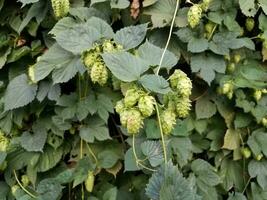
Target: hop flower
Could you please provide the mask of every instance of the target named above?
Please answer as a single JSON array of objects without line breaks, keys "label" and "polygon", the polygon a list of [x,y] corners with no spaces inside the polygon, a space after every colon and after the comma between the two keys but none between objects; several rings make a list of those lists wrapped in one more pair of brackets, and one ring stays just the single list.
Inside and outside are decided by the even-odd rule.
[{"label": "hop flower", "polygon": [[263,154],[259,153],[261,154],[256,155],[255,157],[257,161],[259,161],[263,158]]},{"label": "hop flower", "polygon": [[165,110],[161,115],[160,119],[161,119],[163,133],[166,134],[170,134],[173,129],[173,128],[176,123],[176,116],[174,112],[169,110]]},{"label": "hop flower", "polygon": [[203,0],[203,3],[201,3],[201,7],[203,11],[207,11],[212,0]]},{"label": "hop flower", "polygon": [[199,23],[201,18],[202,12],[202,10],[201,5],[195,4],[192,6],[191,6],[189,10],[187,15],[188,19],[188,21],[189,25],[193,28],[197,26]]},{"label": "hop flower", "polygon": [[28,176],[26,175],[22,175],[21,180],[23,186],[26,187],[30,184],[30,181]]},{"label": "hop flower", "polygon": [[176,112],[178,117],[180,118],[184,118],[188,116],[190,110],[191,104],[191,102],[189,98],[181,97],[177,97],[175,103],[176,101]]},{"label": "hop flower", "polygon": [[227,82],[223,84],[222,91],[223,94],[227,94],[233,91],[233,84],[231,82]]},{"label": "hop flower", "polygon": [[115,108],[116,112],[120,114],[121,113],[125,110],[125,106],[123,100],[121,100],[117,102]]},{"label": "hop flower", "polygon": [[142,127],[143,125],[143,119],[141,115],[140,111],[139,111],[136,109],[132,109],[129,111],[129,115],[127,121],[127,130],[129,134],[137,134]]},{"label": "hop flower", "polygon": [[102,62],[97,62],[99,63],[95,63],[92,68],[90,74],[91,79],[93,83],[98,83],[102,86],[105,85],[108,79],[108,71],[106,67]]},{"label": "hop flower", "polygon": [[82,59],[84,64],[87,68],[91,68],[94,64],[95,63],[100,61],[99,56],[95,51],[95,49],[91,49],[87,51],[85,51],[82,55]]},{"label": "hop flower", "polygon": [[116,51],[114,44],[115,43],[110,40],[105,40],[102,45],[103,52],[108,52],[108,53]]},{"label": "hop flower", "polygon": [[18,185],[13,185],[11,188],[11,192],[14,197],[16,193],[20,188]]},{"label": "hop flower", "polygon": [[263,120],[261,121],[263,126],[266,127],[267,127],[267,118],[266,117],[261,119]]},{"label": "hop flower", "polygon": [[69,0],[51,0],[51,4],[54,12],[54,14],[56,18],[60,18],[65,17],[68,13],[70,8],[70,4]]},{"label": "hop flower", "polygon": [[186,97],[189,97],[191,94],[192,87],[192,83],[191,81],[183,71],[179,70],[175,70],[175,72],[170,76],[170,80],[171,86],[176,92],[177,90],[178,95]]},{"label": "hop flower", "polygon": [[174,90],[175,88],[176,90],[179,80],[186,77],[188,76],[182,71],[178,69],[177,68],[174,72],[169,78],[171,86]]},{"label": "hop flower", "polygon": [[34,69],[35,65],[31,65],[30,67],[29,65],[28,72],[28,76],[31,82],[33,83],[37,83],[37,81],[35,79]]},{"label": "hop flower", "polygon": [[153,96],[150,96],[147,95],[143,96],[139,99],[138,103],[138,107],[140,111],[144,117],[148,117],[151,116],[154,110],[154,108],[155,100]]},{"label": "hop flower", "polygon": [[130,115],[130,111],[128,110],[124,110],[124,111],[120,113],[120,121],[123,127],[127,127],[127,121]]},{"label": "hop flower", "polygon": [[4,134],[1,130],[0,133],[0,152],[3,151],[1,152],[6,152],[9,145],[9,140]]},{"label": "hop flower", "polygon": [[135,105],[138,101],[142,93],[142,91],[140,89],[136,88],[131,88],[133,89],[128,89],[126,92],[125,96],[124,101],[126,107],[131,107]]},{"label": "hop flower", "polygon": [[251,157],[251,152],[249,148],[247,147],[242,147],[241,149],[241,153],[243,156],[243,157],[247,159]]},{"label": "hop flower", "polygon": [[250,32],[251,31],[252,31],[255,25],[255,22],[253,18],[247,18],[245,24],[246,29]]},{"label": "hop flower", "polygon": [[253,94],[254,99],[257,101],[259,101],[261,99],[262,95],[262,91],[260,90],[255,90]]}]

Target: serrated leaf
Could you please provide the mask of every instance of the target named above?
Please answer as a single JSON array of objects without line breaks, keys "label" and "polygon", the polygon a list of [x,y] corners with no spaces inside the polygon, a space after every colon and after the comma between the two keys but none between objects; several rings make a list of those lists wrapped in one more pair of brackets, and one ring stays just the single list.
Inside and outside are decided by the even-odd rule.
[{"label": "serrated leaf", "polygon": [[212,117],[216,112],[217,111],[216,106],[211,100],[208,95],[204,95],[196,101],[196,105],[195,106],[197,119],[204,119]]},{"label": "serrated leaf", "polygon": [[243,14],[249,17],[253,17],[255,15],[257,11],[255,7],[255,3],[254,0],[239,0],[239,2],[240,8]]},{"label": "serrated leaf", "polygon": [[255,131],[249,136],[247,143],[252,151],[254,155],[258,156],[259,155],[262,153],[266,156],[267,156],[267,147],[266,149],[267,143],[267,134],[260,129]]},{"label": "serrated leaf", "polygon": [[160,143],[156,141],[155,141],[150,140],[146,141],[141,144],[141,148],[144,155],[147,156],[148,159],[151,165],[151,166],[155,167],[163,163],[164,159],[163,158],[163,151]]},{"label": "serrated leaf", "polygon": [[156,75],[152,74],[148,74],[141,77],[139,81],[143,86],[145,88],[150,91],[162,94],[164,94],[168,93],[171,89],[170,89],[168,81],[161,76]]},{"label": "serrated leaf", "polygon": [[57,179],[50,178],[49,179],[45,179],[40,182],[37,187],[37,191],[39,195],[38,199],[39,198],[45,200],[57,200],[60,195],[63,188],[56,180]]},{"label": "serrated leaf", "polygon": [[209,44],[207,39],[203,38],[194,38],[196,37],[192,38],[189,42],[187,47],[190,52],[195,53],[199,53],[204,51],[208,49]]},{"label": "serrated leaf", "polygon": [[5,97],[4,95],[5,110],[10,110],[27,105],[28,104],[34,100],[36,93],[37,89],[37,85],[35,84],[29,84],[28,81],[29,81],[26,75],[27,74],[21,74],[10,81],[6,90]]},{"label": "serrated leaf", "polygon": [[192,72],[200,72],[200,75],[209,85],[213,79],[214,81],[215,76],[215,72],[222,73],[224,73],[226,68],[226,65],[224,59],[221,57],[210,54],[206,55],[202,54],[198,54],[191,57],[191,66]]},{"label": "serrated leaf", "polygon": [[139,45],[144,39],[146,35],[147,29],[147,25],[149,24],[140,24],[142,25],[130,26],[126,27],[116,32],[115,36],[114,37],[115,42],[116,42],[124,47],[123,48],[127,50],[130,49],[131,49]]},{"label": "serrated leaf", "polygon": [[255,178],[256,176],[258,184],[260,185],[263,190],[267,189],[267,161],[265,160],[260,161],[252,160],[251,160],[248,165],[248,170],[250,177]]},{"label": "serrated leaf", "polygon": [[106,53],[102,54],[104,61],[107,66],[111,71],[113,75],[117,77],[119,79],[126,82],[131,82],[139,79],[141,74],[148,70],[149,66],[145,61],[127,52],[119,52],[117,53]]},{"label": "serrated leaf", "polygon": [[[143,59],[147,61],[151,66],[155,66],[159,65],[160,61],[162,55],[164,50],[158,47],[147,41],[145,43],[138,48],[138,55]],[[171,52],[167,50],[164,55],[164,56],[161,67],[169,70],[175,65],[177,64],[178,60],[176,56]]]},{"label": "serrated leaf", "polygon": [[55,25],[49,33],[55,36],[59,34],[61,32],[67,29],[69,29],[74,26],[75,26],[76,22],[73,18],[69,17],[65,17],[61,19],[55,24]]},{"label": "serrated leaf", "polygon": [[63,31],[57,34],[55,38],[57,42],[60,46],[66,50],[75,54],[80,54],[85,50],[91,48],[94,42],[101,38],[101,35],[99,31],[95,28],[90,26],[86,23],[84,24],[78,24],[73,27]]},{"label": "serrated leaf", "polygon": [[113,38],[114,34],[114,33],[111,27],[107,22],[102,19],[95,17],[91,17],[88,21],[87,19],[86,25],[90,27],[94,27],[101,35],[101,37],[109,38]]},{"label": "serrated leaf", "polygon": [[101,152],[97,155],[97,159],[98,157],[100,167],[105,168],[110,168],[114,166],[117,162],[120,157],[114,152],[111,150],[106,150]]}]

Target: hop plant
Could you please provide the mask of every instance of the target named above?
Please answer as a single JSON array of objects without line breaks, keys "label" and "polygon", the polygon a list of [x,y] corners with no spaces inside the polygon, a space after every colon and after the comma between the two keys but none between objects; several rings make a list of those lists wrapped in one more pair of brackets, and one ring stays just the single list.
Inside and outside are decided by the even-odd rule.
[{"label": "hop plant", "polygon": [[183,71],[179,70],[175,70],[175,71],[170,77],[170,83],[172,88],[176,91],[177,91],[178,95],[185,97],[189,97],[191,94],[192,87],[192,83],[191,81]]},{"label": "hop plant", "polygon": [[124,102],[126,107],[131,107],[135,105],[138,101],[142,94],[142,91],[140,89],[136,88],[132,88],[127,90],[125,95]]},{"label": "hop plant", "polygon": [[247,147],[242,147],[241,149],[241,153],[243,156],[243,157],[247,159],[251,157],[251,152],[249,148]]},{"label": "hop plant", "polygon": [[222,89],[222,93],[225,94],[231,93],[233,90],[233,84],[229,81],[225,83],[224,82]]},{"label": "hop plant", "polygon": [[0,132],[0,152],[3,151],[1,152],[6,152],[8,148],[9,144],[9,140],[4,134],[1,130]]},{"label": "hop plant", "polygon": [[120,121],[123,127],[127,127],[127,121],[130,115],[130,111],[128,110],[123,110],[120,114],[119,112],[120,116]]},{"label": "hop plant", "polygon": [[129,134],[137,134],[142,127],[143,125],[143,119],[140,111],[134,108],[131,109],[123,112],[122,113],[120,116],[121,122],[124,127],[126,127]]},{"label": "hop plant", "polygon": [[18,185],[13,185],[11,188],[11,192],[14,197],[16,193],[20,188]]},{"label": "hop plant", "polygon": [[2,170],[2,172],[6,169],[7,165],[7,162],[5,161],[1,163],[0,166],[0,173]]},{"label": "hop plant", "polygon": [[83,62],[84,64],[87,68],[91,68],[94,64],[95,63],[100,61],[99,56],[95,51],[95,49],[90,49],[90,50],[83,52],[82,57]]},{"label": "hop plant", "polygon": [[97,62],[99,63],[95,63],[92,68],[90,72],[90,76],[93,83],[100,83],[98,84],[102,86],[105,85],[108,79],[108,71],[106,67],[103,62]]},{"label": "hop plant", "polygon": [[183,78],[187,77],[187,76],[182,70],[176,69],[174,72],[169,78],[171,86],[173,89],[176,89],[179,83],[179,80]]},{"label": "hop plant", "polygon": [[28,176],[26,175],[22,175],[21,180],[23,186],[26,187],[30,184],[30,181]]},{"label": "hop plant", "polygon": [[170,134],[173,129],[175,124],[176,124],[176,117],[175,112],[174,112],[170,110],[165,110],[161,115],[160,119],[161,119],[162,126],[162,130],[164,134]]},{"label": "hop plant", "polygon": [[262,97],[262,91],[260,90],[255,90],[253,94],[254,99],[257,101],[259,101]]},{"label": "hop plant", "polygon": [[114,42],[113,42],[110,40],[105,40],[102,45],[103,52],[108,52],[108,53],[116,51],[115,45]]},{"label": "hop plant", "polygon": [[195,28],[199,23],[201,18],[202,12],[202,10],[201,5],[197,4],[193,4],[195,5],[191,6],[188,12],[187,16],[189,25],[193,28]]},{"label": "hop plant", "polygon": [[201,2],[201,7],[203,11],[207,11],[209,7],[212,0],[203,0],[202,4]]},{"label": "hop plant", "polygon": [[70,8],[70,4],[69,0],[51,0],[51,4],[54,12],[55,17],[59,19],[60,18],[65,17],[68,13]]},{"label": "hop plant", "polygon": [[29,78],[32,83],[37,83],[35,79],[34,70],[34,66],[36,65],[31,65],[30,67],[29,65],[28,72],[28,76]]},{"label": "hop plant", "polygon": [[252,31],[255,25],[255,22],[253,18],[247,18],[245,24],[246,29],[250,32],[251,31]]},{"label": "hop plant", "polygon": [[155,100],[153,96],[145,95],[146,96],[142,96],[139,100],[138,103],[138,107],[140,111],[144,117],[148,117],[151,116],[154,110]]},{"label": "hop plant", "polygon": [[116,112],[120,114],[121,113],[125,110],[125,105],[123,100],[121,100],[117,102],[115,108]]},{"label": "hop plant", "polygon": [[183,97],[177,97],[175,103],[176,101],[176,112],[178,117],[180,118],[184,118],[188,116],[189,114],[190,109],[191,105],[191,102],[189,98]]},{"label": "hop plant", "polygon": [[267,127],[267,117],[263,117],[265,118],[262,118],[261,122],[264,127]]}]

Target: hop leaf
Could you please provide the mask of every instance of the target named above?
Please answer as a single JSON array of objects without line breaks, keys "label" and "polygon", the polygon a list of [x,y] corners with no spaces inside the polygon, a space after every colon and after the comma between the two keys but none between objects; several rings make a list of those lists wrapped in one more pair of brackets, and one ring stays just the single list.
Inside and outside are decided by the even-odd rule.
[{"label": "hop leaf", "polygon": [[106,67],[102,62],[97,62],[99,63],[95,63],[92,68],[90,74],[91,79],[93,83],[98,83],[102,86],[105,85],[108,79],[108,71]]},{"label": "hop leaf", "polygon": [[199,23],[201,18],[202,12],[202,10],[201,5],[195,4],[192,6],[191,6],[189,10],[187,15],[188,19],[188,21],[189,25],[193,28],[197,26]]},{"label": "hop leaf", "polygon": [[190,110],[191,104],[191,102],[189,98],[182,97],[178,97],[177,99],[176,97],[176,112],[178,117],[180,118],[184,118],[188,116]]},{"label": "hop leaf", "polygon": [[5,152],[7,151],[9,144],[9,139],[6,137],[2,131],[0,131],[0,151]]},{"label": "hop leaf", "polygon": [[173,128],[176,123],[176,116],[174,112],[170,110],[165,110],[161,115],[162,128],[164,134],[170,134],[173,129]]},{"label": "hop leaf", "polygon": [[138,101],[142,93],[143,92],[139,89],[137,88],[134,88],[127,90],[125,95],[124,102],[126,107],[131,107],[135,105]]},{"label": "hop leaf", "polygon": [[69,0],[51,0],[51,4],[54,12],[55,17],[59,19],[60,18],[65,17],[68,13],[70,8],[70,4]]},{"label": "hop leaf", "polygon": [[155,101],[154,97],[146,95],[140,98],[138,103],[138,107],[140,111],[144,117],[148,117],[151,116],[154,110],[154,107]]}]

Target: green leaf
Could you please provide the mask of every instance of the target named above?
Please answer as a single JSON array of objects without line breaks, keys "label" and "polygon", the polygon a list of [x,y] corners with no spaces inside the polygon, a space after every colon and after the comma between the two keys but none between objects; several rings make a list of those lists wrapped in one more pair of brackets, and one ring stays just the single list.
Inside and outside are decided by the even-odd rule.
[{"label": "green leaf", "polygon": [[9,48],[2,48],[0,51],[0,69],[2,69],[5,64],[7,60],[7,58],[11,51],[11,48],[7,47]]},{"label": "green leaf", "polygon": [[208,49],[209,44],[207,39],[203,38],[197,38],[193,37],[189,42],[187,47],[190,52],[195,53],[199,53],[204,51]]},{"label": "green leaf", "polygon": [[101,35],[99,31],[95,28],[90,26],[90,25],[86,23],[84,24],[78,24],[73,27],[63,31],[57,34],[55,38],[57,42],[60,46],[66,50],[78,55],[82,53],[83,51],[88,49],[92,47],[94,42],[101,38]]},{"label": "green leaf", "polygon": [[55,36],[56,36],[61,32],[67,29],[69,29],[74,26],[75,26],[76,22],[73,18],[69,17],[65,17],[61,19],[55,24],[55,25],[49,33]]},{"label": "green leaf", "polygon": [[34,100],[36,93],[37,89],[37,85],[35,84],[30,84],[29,85],[27,76],[25,74],[21,74],[10,81],[7,87],[6,92],[4,97],[5,109],[6,110],[10,110],[24,106],[28,104]]},{"label": "green leaf", "polygon": [[9,54],[7,59],[7,63],[12,63],[27,55],[31,52],[31,50],[28,46],[24,46],[19,48],[14,48],[10,54]]},{"label": "green leaf", "polygon": [[242,193],[238,193],[234,192],[235,193],[231,193],[228,198],[227,200],[247,200],[247,199]]},{"label": "green leaf", "polygon": [[257,181],[259,185],[260,185],[262,189],[266,190],[267,188],[267,161],[265,160],[260,161],[252,160],[251,160],[248,165],[248,169],[249,175],[253,178],[257,177]]},{"label": "green leaf", "polygon": [[127,8],[130,4],[131,3],[127,0],[111,0],[110,4],[111,8],[118,9],[123,9]]},{"label": "green leaf", "polygon": [[[164,50],[158,47],[147,41],[145,43],[138,48],[138,55],[143,59],[147,61],[151,66],[155,66],[159,65],[160,61],[162,55]],[[167,50],[165,53],[162,63],[162,68],[165,68],[169,70],[175,65],[177,64],[178,60],[176,56],[171,52]]]},{"label": "green leaf", "polygon": [[1,181],[0,182],[0,199],[5,200],[6,200],[6,196],[7,196],[9,191],[9,187],[5,182]]},{"label": "green leaf", "polygon": [[236,129],[239,128],[248,127],[248,125],[252,122],[253,118],[249,115],[244,113],[236,113],[236,115],[234,123]]},{"label": "green leaf", "polygon": [[266,16],[267,14],[267,2],[264,0],[258,0],[258,2],[265,14]]},{"label": "green leaf", "polygon": [[92,118],[91,118],[88,124],[84,126],[81,127],[80,132],[80,137],[87,142],[92,143],[97,139],[99,141],[107,140],[112,138],[109,136],[109,132],[107,127],[106,126],[104,121],[99,118],[95,117],[94,117]]},{"label": "green leaf", "polygon": [[51,178],[49,179],[45,179],[40,182],[37,187],[37,191],[39,195],[38,199],[39,198],[43,200],[57,200],[61,194],[61,192],[63,188],[55,179]]},{"label": "green leaf", "polygon": [[202,54],[197,54],[199,55],[193,55],[191,58],[191,66],[192,72],[200,72],[200,75],[209,85],[213,79],[214,81],[215,76],[215,72],[222,73],[224,73],[226,68],[226,65],[224,59],[221,57],[210,54],[206,55]]},{"label": "green leaf", "polygon": [[163,150],[161,145],[160,142],[156,141],[148,140],[141,144],[141,148],[143,153],[148,159],[151,165],[151,166],[156,167],[161,164],[162,164],[164,160],[163,157]]},{"label": "green leaf", "polygon": [[29,131],[24,132],[20,138],[20,142],[22,147],[28,151],[42,151],[44,147],[47,137],[47,133],[44,127],[43,127],[39,124],[34,124],[32,128],[33,132],[34,133],[27,132]]},{"label": "green leaf", "polygon": [[102,54],[104,61],[107,66],[111,71],[113,75],[117,77],[119,79],[126,82],[131,82],[139,79],[141,74],[148,70],[149,66],[144,60],[127,52],[119,52],[117,53],[106,53]]},{"label": "green leaf", "polygon": [[156,93],[165,94],[171,91],[168,81],[161,76],[156,75],[152,74],[148,74],[150,75],[145,75],[141,77],[140,82],[143,86],[146,89]]},{"label": "green leaf", "polygon": [[[129,148],[126,152],[124,158],[124,166],[125,172],[130,171],[136,171],[140,170],[140,168],[137,164],[135,157],[134,158],[133,148]],[[140,160],[141,158],[144,155],[142,155],[141,148],[137,148],[136,151],[137,156]]]},{"label": "green leaf", "polygon": [[140,24],[142,25],[130,26],[126,27],[116,32],[116,33],[114,37],[115,42],[123,46],[124,49],[128,50],[138,46],[144,39],[146,35],[147,29],[147,25],[149,24]]},{"label": "green leaf", "polygon": [[113,113],[114,112],[114,108],[111,100],[107,95],[103,94],[97,94],[96,97],[96,104],[97,112],[101,119],[103,119],[107,124],[108,116],[109,118],[109,113]]},{"label": "green leaf", "polygon": [[159,128],[158,123],[155,119],[146,119],[144,124],[145,128],[145,131],[147,139],[159,139],[160,137],[160,132]]},{"label": "green leaf", "polygon": [[96,17],[91,17],[86,23],[86,24],[88,27],[92,27],[96,29],[101,35],[101,37],[109,38],[113,38],[114,34],[114,33],[112,28],[108,23],[101,19]]},{"label": "green leaf", "polygon": [[255,131],[249,136],[247,143],[254,154],[255,155],[257,156],[262,153],[266,156],[267,156],[267,134],[260,129]]},{"label": "green leaf", "polygon": [[118,189],[115,187],[114,187],[110,189],[105,192],[103,196],[103,200],[117,200]]},{"label": "green leaf", "polygon": [[242,13],[248,17],[252,17],[256,14],[257,10],[255,7],[255,3],[254,0],[239,0],[240,10],[241,8]]},{"label": "green leaf", "polygon": [[196,105],[195,106],[197,119],[204,119],[212,117],[216,112],[217,111],[216,106],[211,100],[209,96],[208,95],[204,95],[196,101]]},{"label": "green leaf", "polygon": [[114,152],[111,150],[106,150],[101,152],[97,155],[97,159],[98,157],[100,167],[105,168],[105,169],[112,168],[117,162],[120,157]]},{"label": "green leaf", "polygon": [[224,143],[222,148],[230,150],[234,150],[240,147],[240,130],[228,129],[226,132],[226,133],[224,137]]},{"label": "green leaf", "polygon": [[7,154],[6,152],[1,152],[0,150],[0,165],[5,161]]},{"label": "green leaf", "polygon": [[220,178],[215,171],[215,168],[207,162],[201,159],[197,159],[193,161],[191,165],[192,170],[195,174],[197,178],[206,184],[210,186],[215,186],[219,184],[220,182]]},{"label": "green leaf", "polygon": [[[153,26],[153,28],[161,28],[170,24],[175,10],[176,4],[176,0],[166,0],[164,1],[157,1],[156,3],[149,7],[144,9],[143,14],[146,15],[150,15]],[[187,14],[188,8],[180,8],[175,18],[175,27],[185,27],[187,24]]]},{"label": "green leaf", "polygon": [[26,6],[25,5],[38,2],[40,0],[17,0],[23,4],[22,7]]}]

